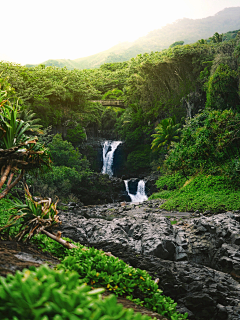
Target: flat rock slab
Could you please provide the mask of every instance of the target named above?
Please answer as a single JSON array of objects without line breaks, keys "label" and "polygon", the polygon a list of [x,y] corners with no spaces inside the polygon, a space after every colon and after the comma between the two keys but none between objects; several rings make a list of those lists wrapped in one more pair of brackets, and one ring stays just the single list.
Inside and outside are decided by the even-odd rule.
[{"label": "flat rock slab", "polygon": [[52,267],[61,262],[48,253],[44,252],[40,250],[35,246],[28,244],[24,244],[20,242],[12,241],[0,241],[0,275],[5,277],[8,272],[13,274],[18,270],[22,270],[31,266],[37,267],[45,263]]}]

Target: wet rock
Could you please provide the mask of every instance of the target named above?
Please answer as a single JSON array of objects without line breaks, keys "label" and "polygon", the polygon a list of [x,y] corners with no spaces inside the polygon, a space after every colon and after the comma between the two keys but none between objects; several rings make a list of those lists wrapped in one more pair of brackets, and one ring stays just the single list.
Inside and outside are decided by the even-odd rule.
[{"label": "wet rock", "polygon": [[176,262],[165,260],[149,255],[144,255],[137,253],[129,247],[114,243],[104,242],[89,244],[89,245],[113,254],[134,267],[147,270],[154,279],[159,277],[159,288],[163,290],[163,294],[169,296],[178,303],[178,311],[184,313],[188,311],[189,315],[188,319],[202,320],[207,319],[218,320],[220,315],[224,319],[235,320],[239,319],[240,311],[240,285],[228,275],[207,267],[187,262]]},{"label": "wet rock", "polygon": [[93,173],[91,176],[83,179],[76,190],[76,193],[80,195],[81,201],[86,205],[101,204],[105,203],[118,202],[123,201],[127,199],[127,193],[125,189],[125,184],[121,179],[114,177],[110,178],[106,173],[105,175],[98,173]]},{"label": "wet rock", "polygon": [[61,229],[64,235],[69,237],[86,245],[109,251],[135,267],[139,267],[146,270],[159,279],[159,287],[164,290],[164,294],[168,295],[178,302],[180,309],[190,311],[190,319],[239,319],[240,305],[240,285],[236,280],[240,280],[240,249],[239,245],[240,213],[230,212],[209,216],[192,217],[190,213],[166,212],[160,208],[161,202],[152,200],[136,205],[125,203],[120,204],[115,203],[103,206],[95,206],[80,208],[69,214],[61,213],[60,218],[63,222]]},{"label": "wet rock", "polygon": [[130,179],[128,182],[129,193],[132,194],[134,194],[134,196],[137,192],[137,190],[139,179],[135,178],[134,179]]}]

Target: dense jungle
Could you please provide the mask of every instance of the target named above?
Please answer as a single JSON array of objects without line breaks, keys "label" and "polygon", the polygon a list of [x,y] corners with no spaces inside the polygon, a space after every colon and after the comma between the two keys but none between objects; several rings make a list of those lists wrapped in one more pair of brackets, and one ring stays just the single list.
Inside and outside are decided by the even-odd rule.
[{"label": "dense jungle", "polygon": [[[0,164],[1,170],[0,193],[0,241],[15,238],[19,241],[23,240],[43,248],[62,261],[54,270],[44,266],[38,268],[34,267],[0,279],[0,312],[4,320],[37,319],[45,320],[78,319],[150,319],[148,315],[136,315],[117,306],[114,295],[102,300],[102,287],[156,312],[166,319],[238,319],[237,296],[240,276],[239,257],[239,247],[240,173],[240,31],[236,30],[223,34],[216,33],[208,39],[200,39],[195,43],[185,45],[179,40],[163,51],[140,54],[128,61],[102,64],[99,68],[78,70],[41,65],[30,67],[0,61]],[[110,240],[110,245],[103,241],[91,248],[95,237],[87,235],[92,219],[105,231],[105,222],[114,223],[116,217],[129,210],[134,217],[138,210],[148,216],[141,218],[140,226],[147,219],[157,227],[162,226],[166,238],[153,250],[135,243],[126,256],[118,254],[118,241]],[[228,305],[222,296],[215,298],[201,290],[201,303],[196,305],[193,298],[179,299],[168,290],[173,280],[164,284],[161,274],[169,274],[170,270],[180,275],[185,273],[183,264],[187,261],[194,263],[198,275],[197,264],[201,265],[202,278],[207,279],[207,267],[228,274],[226,282],[231,283],[231,291],[236,293]],[[231,238],[235,260],[217,267],[216,256],[213,264],[211,259],[189,258],[181,238],[188,237],[174,231],[174,224],[182,225],[185,235],[197,228],[196,235],[212,236],[211,226],[233,219],[231,233],[221,234],[221,244],[216,240],[216,250]],[[147,186],[149,201],[138,205],[129,205],[123,189],[123,180],[131,178],[152,180]],[[101,173],[102,161],[102,144],[104,140],[117,140],[122,141],[114,177]],[[200,218],[194,222],[183,222],[184,213]],[[121,101],[120,106],[105,106],[101,101]],[[52,228],[59,225],[59,220],[63,221],[60,233],[54,234]],[[162,218],[150,216],[156,214],[157,210],[162,210]],[[138,255],[143,262],[142,269],[135,260]],[[179,295],[188,290],[182,283]],[[214,286],[221,282],[214,273]],[[206,220],[209,215],[213,219],[208,228]],[[140,237],[135,229],[134,241]],[[170,245],[169,238],[177,236]],[[184,251],[177,251],[177,245]],[[77,234],[82,227],[82,235]],[[172,215],[177,211],[178,218]]]}]

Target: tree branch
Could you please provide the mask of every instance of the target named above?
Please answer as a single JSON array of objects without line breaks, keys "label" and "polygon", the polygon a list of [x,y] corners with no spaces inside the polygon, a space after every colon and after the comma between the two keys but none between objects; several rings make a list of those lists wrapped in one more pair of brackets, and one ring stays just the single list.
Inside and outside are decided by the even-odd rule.
[{"label": "tree branch", "polygon": [[11,165],[10,164],[8,165],[7,166],[4,172],[1,177],[0,184],[0,189],[1,189],[6,180],[11,169]]},{"label": "tree branch", "polygon": [[45,234],[52,239],[58,242],[64,246],[65,247],[69,249],[77,248],[77,246],[74,246],[76,245],[70,243],[67,241],[62,239],[60,235],[60,237],[49,232],[45,230],[40,231]]},{"label": "tree branch", "polygon": [[1,199],[6,196],[11,189],[18,183],[23,176],[24,172],[24,170],[21,170],[21,172],[17,178],[8,186],[5,189],[1,194],[0,192],[0,199]]},{"label": "tree branch", "polygon": [[9,176],[7,184],[7,186],[8,188],[10,184],[14,175],[13,171]]}]

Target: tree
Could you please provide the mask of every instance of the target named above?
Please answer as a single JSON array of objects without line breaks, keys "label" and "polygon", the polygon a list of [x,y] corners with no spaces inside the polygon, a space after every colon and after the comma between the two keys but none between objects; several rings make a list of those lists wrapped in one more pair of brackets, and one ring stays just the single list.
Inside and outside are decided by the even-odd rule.
[{"label": "tree", "polygon": [[69,129],[68,127],[67,131],[66,140],[70,142],[75,146],[79,145],[80,144],[85,140],[86,140],[86,134],[81,124],[76,123],[72,122],[68,124]]},{"label": "tree", "polygon": [[240,101],[238,93],[238,73],[230,68],[229,66],[224,64],[220,64],[217,68],[213,75],[209,78],[207,90],[207,96],[206,107],[220,110],[229,109],[231,108],[238,111],[240,108]]},{"label": "tree", "polygon": [[165,161],[165,165],[171,172],[182,171],[184,175],[192,175],[204,171],[213,174],[218,172],[222,175],[226,175],[230,179],[232,179],[239,184],[239,156],[240,134],[239,130],[240,122],[240,115],[232,110],[226,110],[222,111],[218,110],[206,110],[203,112],[198,114],[191,119],[188,119],[182,130],[181,136],[181,140],[171,148]]},{"label": "tree", "polygon": [[209,38],[214,42],[212,43],[219,43],[223,41],[223,34],[220,34],[216,32],[213,36],[214,37]]},{"label": "tree", "polygon": [[155,138],[152,142],[152,148],[153,150],[162,149],[169,149],[172,142],[178,142],[180,139],[180,133],[181,129],[180,128],[180,124],[176,124],[176,117],[175,116],[168,118],[164,119],[159,123],[155,129],[156,133],[151,136]]},{"label": "tree", "polygon": [[178,45],[183,45],[184,43],[184,41],[178,41],[176,42],[175,42],[168,47],[171,48],[172,48]]}]

